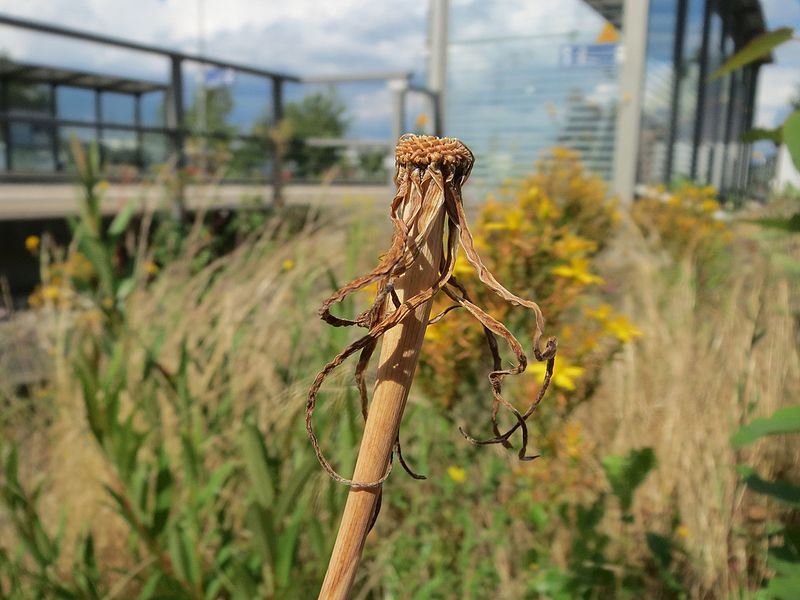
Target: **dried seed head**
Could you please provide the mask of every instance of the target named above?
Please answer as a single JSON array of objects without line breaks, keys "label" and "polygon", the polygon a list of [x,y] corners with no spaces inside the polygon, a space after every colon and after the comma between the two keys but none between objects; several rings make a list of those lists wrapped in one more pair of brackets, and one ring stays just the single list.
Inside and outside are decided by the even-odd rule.
[{"label": "dried seed head", "polygon": [[396,149],[396,161],[398,166],[415,167],[424,169],[430,166],[439,167],[447,165],[462,172],[467,173],[471,170],[474,160],[472,152],[460,141],[454,138],[441,138],[433,136],[406,134],[399,139]]},{"label": "dried seed head", "polygon": [[[471,171],[474,161],[473,153],[458,139],[406,134],[399,139],[396,150],[396,182],[399,189],[392,202],[390,214],[395,228],[391,246],[374,269],[350,282],[324,301],[319,315],[329,324],[335,326],[359,326],[368,329],[368,333],[345,348],[321,370],[309,390],[306,406],[306,429],[317,457],[328,474],[335,480],[357,488],[379,488],[389,475],[392,461],[382,477],[370,482],[350,480],[339,475],[323,455],[312,425],[312,417],[317,401],[317,395],[325,379],[351,355],[361,353],[355,374],[365,419],[369,409],[364,374],[379,340],[386,332],[402,323],[403,319],[442,291],[459,307],[470,313],[483,327],[493,360],[493,370],[488,374],[493,400],[491,419],[494,437],[483,440],[475,439],[462,430],[465,437],[474,444],[500,444],[510,448],[509,438],[520,430],[522,442],[518,455],[521,460],[531,460],[537,456],[527,454],[528,432],[526,421],[540,405],[552,377],[557,346],[555,338],[548,339],[544,351],[539,347],[545,320],[536,302],[518,297],[501,285],[483,263],[478,253],[466,219],[461,190]],[[466,289],[452,276],[459,244],[476,272],[479,281],[509,303],[531,309],[537,318],[533,336],[533,353],[536,360],[546,362],[545,376],[537,394],[523,414],[502,395],[502,380],[509,375],[518,375],[525,370],[528,360],[521,345],[507,327],[470,301]],[[413,266],[433,230],[443,246],[438,280],[431,286],[401,301],[394,290],[394,281]],[[350,294],[375,282],[379,291],[372,307],[354,319],[341,318],[331,314],[330,309]],[[497,346],[497,336],[505,340],[516,359],[516,364],[504,369]],[[502,433],[497,418],[500,406],[509,410],[517,421]],[[442,217],[443,210],[447,228],[446,238],[432,223]],[[398,436],[394,444],[402,465],[416,478],[402,459]],[[437,322],[449,309],[432,320]]]}]

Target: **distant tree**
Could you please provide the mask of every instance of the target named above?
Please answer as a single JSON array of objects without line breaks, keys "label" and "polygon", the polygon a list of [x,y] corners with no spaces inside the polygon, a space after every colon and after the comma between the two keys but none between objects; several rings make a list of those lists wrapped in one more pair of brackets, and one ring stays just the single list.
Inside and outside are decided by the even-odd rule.
[{"label": "distant tree", "polygon": [[[187,109],[185,115],[185,123],[190,131],[204,131],[229,135],[236,133],[236,127],[227,123],[226,119],[233,109],[234,105],[232,93],[230,87],[217,87],[196,91],[192,103]],[[201,94],[205,94],[204,119],[201,113]]]},{"label": "distant tree", "polygon": [[302,177],[318,176],[337,163],[339,159],[338,148],[317,148],[307,146],[306,139],[318,137],[343,137],[348,125],[345,115],[346,108],[342,100],[333,92],[311,94],[296,102],[287,103],[284,112],[290,134],[286,158],[296,166],[297,174]]}]

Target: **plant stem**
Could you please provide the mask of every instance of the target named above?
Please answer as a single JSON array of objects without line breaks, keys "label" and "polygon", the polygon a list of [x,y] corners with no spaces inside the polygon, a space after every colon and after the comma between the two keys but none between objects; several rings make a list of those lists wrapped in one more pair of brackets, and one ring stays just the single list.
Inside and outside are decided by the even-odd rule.
[{"label": "plant stem", "polygon": [[[356,481],[375,481],[386,473],[412,382],[430,313],[431,301],[419,307],[383,336],[375,388],[353,477]],[[332,555],[319,597],[319,599],[348,599],[355,578],[365,540],[368,534],[380,488],[351,488],[346,503]],[[395,289],[401,302],[435,284],[439,276],[439,266],[442,256],[444,216],[444,208],[439,208],[426,244],[415,263],[408,271],[395,280]]]}]

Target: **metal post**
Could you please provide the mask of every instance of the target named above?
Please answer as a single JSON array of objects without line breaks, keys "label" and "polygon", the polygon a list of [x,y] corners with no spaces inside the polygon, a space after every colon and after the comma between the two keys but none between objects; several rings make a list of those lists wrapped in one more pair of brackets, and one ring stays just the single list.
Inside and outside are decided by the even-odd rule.
[{"label": "metal post", "polygon": [[174,157],[178,167],[183,166],[184,112],[183,97],[182,60],[179,56],[173,55],[170,58],[170,81],[167,89],[166,108],[166,127],[169,131],[170,143],[170,150]]},{"label": "metal post", "polygon": [[276,129],[273,140],[272,180],[273,190],[273,203],[276,207],[280,207],[284,205],[283,188],[283,156],[287,140],[280,139],[280,126],[283,119],[283,80],[277,77],[272,79],[272,97],[273,127]]},{"label": "metal post", "polygon": [[2,86],[0,90],[0,111],[4,116],[2,123],[3,135],[5,143],[5,169],[7,173],[13,171],[13,148],[12,135],[10,123],[8,116],[9,110],[9,92],[8,88],[10,81],[8,78],[3,78],[0,82]]},{"label": "metal post", "polygon": [[102,170],[105,160],[103,146],[103,129],[102,125],[103,121],[102,100],[102,93],[100,89],[95,89],[94,103],[95,113],[95,141],[97,146],[99,165]]},{"label": "metal post", "polygon": [[142,93],[139,92],[134,95],[134,125],[136,132],[136,165],[143,171],[145,166],[144,163],[143,140],[143,133],[141,129],[142,118],[141,109],[141,103]]},{"label": "metal post", "polygon": [[[405,124],[406,120],[405,107],[405,101],[408,84],[407,80],[397,79],[389,81],[388,87],[392,97],[392,140],[389,146],[390,150],[390,154],[387,160],[387,165],[394,164],[394,151],[395,145],[399,137],[405,133]],[[393,181],[394,175],[394,171],[391,167],[389,170],[389,179],[390,185]]]},{"label": "metal post", "polygon": [[723,148],[719,192],[724,195],[728,190],[730,184],[728,176],[730,171],[729,167],[731,138],[734,124],[733,120],[737,88],[738,90],[737,82],[740,74],[735,72],[730,74],[729,79],[729,84],[728,99],[727,103],[723,136]]},{"label": "metal post", "polygon": [[58,123],[57,91],[58,87],[55,83],[50,85],[50,114],[53,120],[51,132],[51,150],[55,171],[61,171],[63,166],[60,160],[60,129]]},{"label": "metal post", "polygon": [[625,0],[623,11],[623,28],[622,41],[624,54],[620,72],[620,98],[618,106],[615,140],[615,150],[613,174],[613,188],[623,204],[632,202],[635,189],[640,131],[643,83],[649,9],[649,0]]},{"label": "metal post", "polygon": [[[169,133],[170,151],[175,163],[176,169],[180,170],[184,165],[184,120],[183,97],[182,60],[179,55],[170,55],[170,82],[167,90],[166,105],[166,126]],[[173,199],[173,215],[176,220],[184,221],[186,213],[184,202],[183,180],[179,173]]]},{"label": "metal post", "polygon": [[705,96],[707,80],[708,60],[708,53],[712,4],[712,0],[706,0],[704,15],[703,31],[700,58],[700,69],[698,81],[697,106],[693,139],[693,147],[690,176],[693,180],[697,180],[697,166],[699,153],[703,135],[705,112]]},{"label": "metal post", "polygon": [[687,10],[688,0],[679,0],[676,19],[675,40],[673,50],[673,75],[670,114],[670,125],[668,135],[664,183],[669,183],[672,177],[674,157],[674,151],[677,138],[680,96],[680,90],[682,82],[682,71]]},{"label": "metal post", "polygon": [[447,78],[447,57],[449,0],[430,0],[429,56],[428,61],[427,86],[433,93],[431,97],[433,106],[433,121],[435,134],[441,136],[444,131],[444,125]]},{"label": "metal post", "polygon": [[[759,67],[756,65],[750,65],[748,68],[750,72],[750,86],[748,91],[746,119],[745,125],[747,130],[751,129],[753,125],[755,102],[757,92],[758,78],[758,73]],[[748,144],[746,149],[744,167],[743,184],[743,188],[746,189],[750,186],[750,174],[752,155],[752,144]]]}]

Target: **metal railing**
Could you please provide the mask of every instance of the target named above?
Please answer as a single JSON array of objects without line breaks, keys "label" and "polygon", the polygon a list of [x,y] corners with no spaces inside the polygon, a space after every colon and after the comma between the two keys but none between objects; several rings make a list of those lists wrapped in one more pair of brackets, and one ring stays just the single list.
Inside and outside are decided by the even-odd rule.
[{"label": "metal railing", "polygon": [[386,82],[392,96],[391,121],[392,137],[387,139],[309,138],[304,141],[310,147],[357,148],[385,148],[388,156],[394,142],[404,131],[406,118],[406,104],[409,94],[422,94],[431,102],[433,132],[441,134],[441,109],[439,96],[426,88],[412,84],[410,72],[386,72],[310,77],[304,77],[182,51],[0,14],[0,24],[21,29],[158,56],[168,61],[168,77],[161,90],[147,90],[164,93],[164,125],[143,125],[141,115],[141,93],[133,94],[135,104],[133,123],[108,122],[102,115],[102,96],[105,91],[101,85],[93,87],[89,78],[81,87],[93,89],[95,94],[95,120],[61,118],[57,113],[54,97],[58,86],[72,86],[68,77],[50,81],[51,105],[47,114],[11,110],[8,103],[8,82],[14,80],[14,73],[0,73],[3,92],[0,96],[0,125],[6,145],[6,179],[13,176],[13,137],[10,130],[12,123],[34,124],[51,129],[54,161],[58,168],[59,132],[64,127],[95,129],[97,142],[102,142],[104,131],[133,132],[136,136],[137,160],[142,162],[142,135],[159,134],[166,137],[170,156],[179,167],[185,163],[186,141],[190,136],[205,139],[221,139],[264,143],[265,152],[271,146],[270,180],[275,201],[280,202],[283,184],[283,156],[275,141],[266,136],[227,132],[190,130],[187,126],[184,102],[184,64],[188,62],[230,70],[268,80],[271,85],[271,95],[265,99],[265,106],[273,126],[284,119],[285,87],[286,83],[344,85],[356,82]]}]

